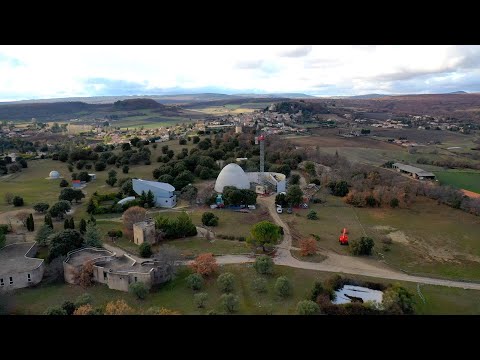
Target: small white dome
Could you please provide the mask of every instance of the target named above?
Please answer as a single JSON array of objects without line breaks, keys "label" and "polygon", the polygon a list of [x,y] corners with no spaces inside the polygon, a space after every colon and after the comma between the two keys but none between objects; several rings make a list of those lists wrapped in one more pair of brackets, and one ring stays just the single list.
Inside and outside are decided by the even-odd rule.
[{"label": "small white dome", "polygon": [[250,189],[250,183],[247,176],[242,168],[238,164],[232,163],[224,167],[217,178],[214,188],[216,192],[222,193],[225,186],[234,186],[239,189]]},{"label": "small white dome", "polygon": [[60,176],[59,172],[57,171],[52,171],[49,173],[49,177],[52,178],[59,178]]}]

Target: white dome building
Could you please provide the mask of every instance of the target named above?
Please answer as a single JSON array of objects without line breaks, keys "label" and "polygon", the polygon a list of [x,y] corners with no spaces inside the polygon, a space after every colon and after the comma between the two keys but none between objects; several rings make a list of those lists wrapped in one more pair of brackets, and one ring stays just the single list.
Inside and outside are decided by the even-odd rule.
[{"label": "white dome building", "polygon": [[49,178],[53,179],[57,179],[60,178],[60,175],[58,171],[51,171],[49,174]]},{"label": "white dome building", "polygon": [[242,168],[238,165],[234,163],[230,163],[222,169],[216,180],[214,190],[219,193],[222,193],[225,186],[234,186],[239,189],[250,189],[250,182],[247,176]]}]

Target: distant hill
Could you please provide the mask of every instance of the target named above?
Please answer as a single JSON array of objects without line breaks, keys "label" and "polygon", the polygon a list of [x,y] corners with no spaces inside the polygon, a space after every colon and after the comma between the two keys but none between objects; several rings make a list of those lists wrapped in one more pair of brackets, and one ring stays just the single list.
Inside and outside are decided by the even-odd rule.
[{"label": "distant hill", "polygon": [[366,94],[362,95],[350,96],[347,98],[354,99],[374,99],[379,98],[388,97],[391,95],[381,94],[371,93],[373,94]]},{"label": "distant hill", "polygon": [[129,112],[141,110],[151,110],[159,115],[170,116],[179,116],[182,109],[176,107],[163,105],[153,100],[141,98],[137,99],[120,100],[109,104],[102,103],[98,104],[90,104],[83,102],[76,101],[64,102],[42,103],[28,103],[18,102],[14,103],[0,104],[0,120],[30,120],[34,118],[41,121],[68,120],[72,118],[88,117],[91,118],[103,118],[107,115],[118,114],[128,114]]},{"label": "distant hill", "polygon": [[24,100],[8,102],[0,102],[0,106],[10,104],[32,104],[49,103],[72,102],[81,102],[89,104],[112,104],[117,101],[136,99],[150,99],[162,104],[186,104],[195,102],[216,101],[251,98],[261,98],[265,99],[278,98],[314,98],[314,96],[298,93],[266,94],[236,94],[230,95],[218,93],[205,93],[189,94],[154,95],[141,95],[119,96],[105,96],[83,97],[60,98],[48,99],[40,99]]},{"label": "distant hill", "polygon": [[449,94],[468,94],[468,92],[464,91],[457,91],[448,93]]},{"label": "distant hill", "polygon": [[122,110],[129,110],[148,109],[152,109],[167,108],[165,106],[152,99],[141,98],[139,99],[135,99],[119,100],[113,103],[113,109]]},{"label": "distant hill", "polygon": [[296,99],[311,98],[315,98],[315,96],[305,94],[301,93],[273,93],[271,94],[244,94],[230,95],[233,96],[238,96],[250,98],[283,98]]}]

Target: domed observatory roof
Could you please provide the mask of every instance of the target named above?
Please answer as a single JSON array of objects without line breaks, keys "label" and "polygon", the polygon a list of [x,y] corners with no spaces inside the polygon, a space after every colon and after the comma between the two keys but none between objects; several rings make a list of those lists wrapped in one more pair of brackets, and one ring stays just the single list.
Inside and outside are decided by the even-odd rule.
[{"label": "domed observatory roof", "polygon": [[222,193],[225,186],[234,186],[239,189],[250,189],[250,183],[243,169],[239,165],[232,163],[224,167],[217,178],[214,188],[216,192]]},{"label": "domed observatory roof", "polygon": [[59,172],[57,171],[52,171],[49,173],[49,177],[53,179],[59,178],[60,176]]}]

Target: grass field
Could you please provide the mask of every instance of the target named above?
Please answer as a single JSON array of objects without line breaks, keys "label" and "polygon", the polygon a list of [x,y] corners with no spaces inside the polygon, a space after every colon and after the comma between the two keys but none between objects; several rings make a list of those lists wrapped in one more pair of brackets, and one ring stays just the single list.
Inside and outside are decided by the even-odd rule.
[{"label": "grass field", "polygon": [[[346,255],[348,254],[348,247],[339,246],[338,239],[342,227],[347,227],[350,234],[350,240],[357,239],[366,234],[376,241],[376,251],[381,253],[379,259],[384,259],[395,267],[413,273],[450,278],[472,280],[480,280],[480,237],[480,219],[470,214],[442,205],[438,205],[435,201],[419,197],[410,209],[373,208],[354,208],[344,203],[338,198],[327,196],[325,204],[314,204],[309,208],[316,210],[319,220],[307,220],[306,215],[309,210],[295,210],[293,214],[281,214],[282,218],[288,222],[291,227],[295,246],[297,239],[315,234],[319,236],[318,247]],[[387,235],[394,241],[391,245],[384,245],[380,240]]]},{"label": "grass field", "polygon": [[[97,284],[85,290],[79,286],[66,284],[44,285],[15,291],[13,302],[14,308],[13,313],[20,314],[42,314],[48,307],[61,305],[66,300],[72,301],[86,291],[93,296],[93,307],[104,307],[107,302],[119,299],[123,299],[132,307],[139,312],[153,306],[163,307],[186,314],[205,314],[212,311],[218,314],[224,313],[220,303],[221,294],[216,283],[216,278],[208,279],[202,292],[209,294],[205,309],[199,309],[194,305],[193,298],[194,292],[186,286],[186,278],[190,272],[187,268],[178,273],[177,278],[156,291],[149,294],[145,300],[138,300],[132,294],[108,289],[105,285]],[[334,275],[330,273],[276,266],[274,275],[264,277],[267,281],[267,293],[259,294],[252,290],[251,285],[254,278],[258,276],[250,265],[225,265],[220,268],[220,272],[228,271],[233,273],[235,277],[235,286],[234,293],[239,299],[239,310],[236,314],[295,314],[298,301],[306,299],[315,280],[323,281]],[[414,295],[416,314],[480,314],[479,291],[456,289],[436,286],[422,286],[421,291],[426,300],[425,305],[418,295],[415,283],[399,282]],[[293,294],[285,299],[280,298],[274,294],[273,288],[276,278],[282,275],[287,276],[293,285]],[[350,278],[379,282],[389,284],[386,280],[356,276]]]},{"label": "grass field", "polygon": [[475,192],[480,193],[480,172],[454,171],[436,171],[435,174],[442,185],[449,185],[453,186],[457,188],[469,190]]}]

